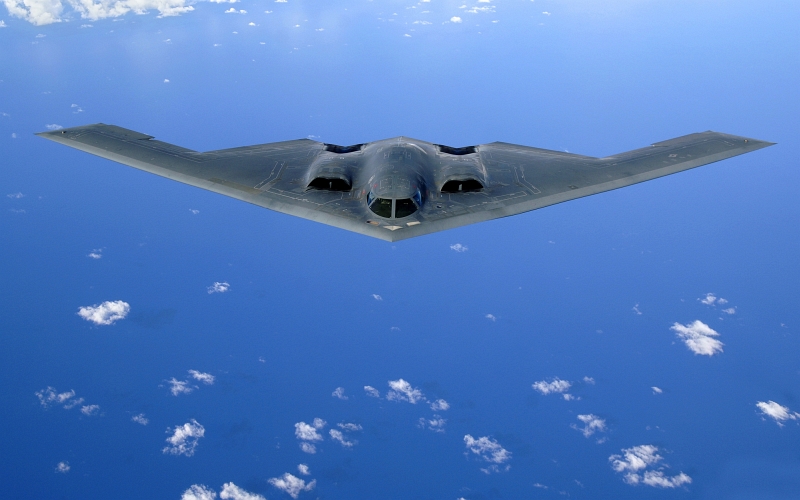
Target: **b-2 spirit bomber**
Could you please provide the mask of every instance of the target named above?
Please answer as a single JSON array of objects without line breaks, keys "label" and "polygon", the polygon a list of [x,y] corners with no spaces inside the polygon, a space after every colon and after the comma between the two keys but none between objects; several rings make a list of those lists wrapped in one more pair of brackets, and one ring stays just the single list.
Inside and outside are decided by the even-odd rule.
[{"label": "b-2 spirit bomber", "polygon": [[404,137],[347,146],[342,146],[303,139],[201,153],[156,140],[151,136],[112,125],[97,124],[39,133],[41,137],[155,174],[275,210],[389,241],[396,241],[479,222],[517,214],[664,176],[770,146],[774,143],[709,131],[687,135],[621,154],[599,158],[499,142],[465,147],[452,147]]}]

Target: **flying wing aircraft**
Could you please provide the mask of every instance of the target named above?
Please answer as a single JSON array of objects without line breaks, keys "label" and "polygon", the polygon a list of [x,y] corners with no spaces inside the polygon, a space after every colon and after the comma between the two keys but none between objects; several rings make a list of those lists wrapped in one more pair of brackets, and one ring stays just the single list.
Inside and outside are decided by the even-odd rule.
[{"label": "flying wing aircraft", "polygon": [[478,222],[517,214],[664,176],[770,146],[774,143],[709,131],[687,135],[621,154],[599,158],[499,142],[465,147],[453,147],[402,137],[348,146],[341,146],[302,139],[200,153],[156,140],[148,135],[103,123],[39,133],[50,140],[152,173],[281,212],[389,241],[396,241]]}]

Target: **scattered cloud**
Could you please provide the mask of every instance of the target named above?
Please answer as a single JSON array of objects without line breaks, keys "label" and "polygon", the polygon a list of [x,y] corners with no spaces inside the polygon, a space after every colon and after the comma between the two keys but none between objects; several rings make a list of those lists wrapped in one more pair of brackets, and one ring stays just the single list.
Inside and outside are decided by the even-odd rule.
[{"label": "scattered cloud", "polygon": [[117,321],[125,318],[130,310],[130,305],[123,301],[120,300],[116,301],[106,301],[98,305],[96,304],[92,306],[80,307],[77,314],[84,319],[98,325],[110,325]]},{"label": "scattered cloud", "polygon": [[247,11],[245,10],[238,10],[234,8],[230,8],[227,10],[223,12],[226,14],[247,14]]},{"label": "scattered cloud", "polygon": [[16,139],[17,138],[17,134],[16,133],[12,133],[11,136],[12,139]]},{"label": "scattered cloud", "polygon": [[572,383],[568,381],[560,379],[557,377],[548,382],[544,380],[536,382],[532,384],[533,389],[544,395],[555,393],[564,393],[572,387]]},{"label": "scattered cloud", "polygon": [[170,80],[168,79],[164,79],[163,83],[170,83]]},{"label": "scattered cloud", "polygon": [[676,322],[671,328],[690,350],[696,354],[711,356],[719,352],[723,351],[723,343],[713,337],[720,335],[703,322],[697,320],[692,323],[686,325],[682,325]]},{"label": "scattered cloud", "polygon": [[330,437],[335,441],[339,442],[343,447],[353,447],[358,442],[354,441],[347,441],[344,437],[343,433],[336,429],[330,429],[329,432]]},{"label": "scattered cloud", "polygon": [[367,395],[371,397],[379,398],[381,396],[380,395],[379,391],[375,388],[367,385],[368,386],[364,386],[364,390]]},{"label": "scattered cloud", "polygon": [[67,473],[71,468],[68,461],[62,461],[57,464],[55,468],[55,472],[60,473]]},{"label": "scattered cloud", "polygon": [[581,431],[584,437],[588,438],[597,432],[605,432],[607,428],[605,420],[598,417],[598,416],[591,414],[584,415],[578,415],[577,418],[584,424],[582,428],[576,424],[572,424],[571,428]]},{"label": "scattered cloud", "polygon": [[148,425],[149,421],[149,419],[142,413],[135,415],[131,418],[132,421],[141,425]]},{"label": "scattered cloud", "polygon": [[430,406],[432,410],[437,411],[445,411],[449,409],[450,407],[449,403],[446,400],[442,399],[437,399],[437,400],[430,403]]},{"label": "scattered cloud", "polygon": [[95,415],[99,413],[100,406],[95,404],[91,405],[86,405],[81,407],[81,413],[87,416],[91,416]]},{"label": "scattered cloud", "polygon": [[46,124],[45,127],[46,129],[51,131],[63,129],[64,128],[60,125],[56,124]]},{"label": "scattered cloud", "polygon": [[663,392],[664,391],[660,388],[655,386],[651,387],[651,388],[654,394],[662,394]]},{"label": "scattered cloud", "polygon": [[273,478],[269,479],[269,483],[276,488],[285,492],[295,499],[297,499],[300,493],[304,491],[312,491],[316,484],[316,480],[313,480],[308,483],[301,479],[289,473],[285,473],[284,475],[278,478]]},{"label": "scattered cloud", "polygon": [[211,286],[207,287],[208,294],[219,293],[224,293],[229,291],[230,287],[229,283],[225,282],[214,282]]},{"label": "scattered cloud", "polygon": [[181,500],[215,500],[217,496],[216,492],[215,492],[204,485],[198,485],[196,484],[185,490],[181,497]]},{"label": "scattered cloud", "polygon": [[583,382],[590,385],[594,385],[595,383],[595,382],[594,378],[586,376],[583,377]]},{"label": "scattered cloud", "polygon": [[441,418],[439,415],[434,415],[432,419],[428,419],[421,417],[418,422],[418,426],[422,428],[427,428],[435,432],[445,432],[446,419]]},{"label": "scattered cloud", "polygon": [[102,253],[103,249],[101,248],[99,249],[93,249],[88,255],[87,253],[87,257],[97,260],[102,258]]},{"label": "scattered cloud", "polygon": [[642,313],[639,309],[639,304],[637,303],[633,306],[632,310],[633,310],[635,314],[640,315],[642,315]]},{"label": "scattered cloud", "polygon": [[76,393],[72,390],[66,392],[58,393],[55,388],[48,386],[48,387],[35,393],[41,404],[44,408],[48,409],[53,406],[61,406],[65,409],[71,409],[83,403],[84,399],[75,397]]},{"label": "scattered cloud", "polygon": [[174,378],[174,377],[167,381],[170,385],[170,391],[172,395],[177,397],[182,394],[189,394],[195,390],[196,386],[189,386],[187,381],[182,381],[178,380]]},{"label": "scattered cloud", "polygon": [[174,16],[193,11],[194,7],[189,4],[191,0],[108,0],[95,2],[90,0],[71,0],[65,3],[73,12],[65,14],[65,4],[60,0],[3,0],[11,16],[20,18],[38,26],[65,21],[74,12],[84,19],[95,20],[119,17],[131,12],[138,14],[143,14],[151,10],[157,10],[160,17]]},{"label": "scattered cloud", "polygon": [[300,474],[303,475],[310,475],[310,471],[308,465],[304,464],[299,464],[297,467]]},{"label": "scattered cloud", "polygon": [[422,393],[419,389],[413,388],[410,383],[402,379],[387,382],[391,389],[387,394],[386,398],[389,400],[400,401],[406,401],[415,405],[418,401],[425,399]]},{"label": "scattered cloud", "polygon": [[300,445],[300,449],[304,452],[310,454],[314,454],[316,453],[316,449],[315,445],[312,444],[307,442],[301,442]]},{"label": "scattered cloud", "polygon": [[658,454],[659,449],[652,445],[641,445],[622,450],[622,455],[615,454],[609,457],[612,469],[617,472],[624,474],[623,479],[627,484],[634,485],[642,484],[655,487],[666,488],[673,488],[693,482],[690,477],[682,472],[673,476],[666,476],[663,472],[663,466],[655,469],[664,457]]},{"label": "scattered cloud", "polygon": [[317,432],[326,426],[326,422],[319,418],[315,418],[312,424],[310,425],[304,422],[299,422],[295,424],[295,434],[298,439],[305,441],[320,441],[324,438]]},{"label": "scattered cloud", "polygon": [[200,372],[196,370],[188,370],[188,372],[194,379],[199,381],[207,385],[213,385],[215,378],[214,376],[208,373]]},{"label": "scattered cloud", "polygon": [[787,407],[781,405],[771,400],[767,402],[757,402],[756,406],[764,416],[772,418],[779,426],[783,426],[783,422],[790,420],[796,420],[800,418],[800,413],[793,412]]},{"label": "scattered cloud", "polygon": [[697,299],[703,304],[708,305],[712,305],[716,302],[717,298],[714,294],[710,293],[707,293],[703,298]]},{"label": "scattered cloud", "polygon": [[0,28],[6,28],[7,26],[4,21],[5,20],[0,20]]},{"label": "scattered cloud", "polygon": [[552,14],[549,12],[545,11],[541,13],[544,15],[550,16]]},{"label": "scattered cloud", "polygon": [[7,197],[11,199],[20,199],[24,197],[26,195],[22,194],[24,193],[19,192],[15,193],[7,194]]},{"label": "scattered cloud", "polygon": [[229,482],[224,484],[219,496],[223,500],[267,500],[263,496],[245,491],[233,483]]},{"label": "scattered cloud", "polygon": [[373,299],[375,299],[377,301],[382,301],[383,299],[381,295],[376,294],[372,294]]},{"label": "scattered cloud", "polygon": [[493,322],[495,322],[497,319],[497,317],[490,313],[485,315],[485,318]]},{"label": "scattered cloud", "polygon": [[461,18],[457,16],[454,16],[450,18],[450,22],[455,23],[461,23],[462,21],[462,19]]},{"label": "scattered cloud", "polygon": [[163,448],[162,452],[166,454],[192,456],[194,453],[200,438],[204,437],[205,428],[194,419],[180,426],[176,426],[173,431],[172,435],[165,440],[170,444]]},{"label": "scattered cloud", "polygon": [[[511,459],[511,452],[505,449],[495,440],[486,436],[475,439],[470,434],[464,436],[465,444],[468,450],[479,457],[483,460],[492,464],[489,468],[481,469],[484,473],[499,472],[499,466],[507,462]],[[510,466],[506,464],[505,470],[509,470]]]},{"label": "scattered cloud", "polygon": [[736,309],[735,307],[732,307],[724,309],[723,308],[722,312],[727,314],[732,315],[736,313]]},{"label": "scattered cloud", "polygon": [[468,247],[463,245],[459,243],[455,243],[457,244],[450,245],[450,249],[456,252],[461,253],[468,251]]},{"label": "scattered cloud", "polygon": [[349,431],[359,431],[363,429],[363,428],[360,424],[350,423],[338,423],[337,426],[338,427],[344,430]]},{"label": "scattered cloud", "polygon": [[345,394],[345,389],[342,387],[338,387],[332,392],[332,396],[342,400],[345,400],[350,399]]},{"label": "scattered cloud", "polygon": [[466,11],[466,12],[475,14],[480,13],[494,13],[495,11],[495,6],[483,6],[479,7],[477,6],[467,10]]},{"label": "scattered cloud", "polygon": [[190,212],[194,215],[196,215],[200,213],[200,211],[195,209],[189,209]]}]

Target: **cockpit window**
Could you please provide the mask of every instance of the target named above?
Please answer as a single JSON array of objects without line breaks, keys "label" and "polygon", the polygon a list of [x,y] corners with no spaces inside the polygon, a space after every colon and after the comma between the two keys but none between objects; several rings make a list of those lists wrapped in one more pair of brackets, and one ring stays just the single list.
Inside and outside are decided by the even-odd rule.
[{"label": "cockpit window", "polygon": [[370,203],[369,207],[373,213],[381,217],[388,218],[392,218],[392,199],[382,198],[376,198]]},{"label": "cockpit window", "polygon": [[417,207],[412,199],[397,199],[395,209],[395,218],[403,218],[411,215],[417,211]]}]

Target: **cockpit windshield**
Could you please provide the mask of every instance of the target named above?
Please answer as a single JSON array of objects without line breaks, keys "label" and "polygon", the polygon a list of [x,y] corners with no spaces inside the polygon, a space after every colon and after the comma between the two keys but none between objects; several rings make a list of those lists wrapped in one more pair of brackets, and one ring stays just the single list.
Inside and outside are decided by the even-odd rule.
[{"label": "cockpit windshield", "polygon": [[381,217],[388,218],[392,218],[392,205],[393,200],[385,198],[374,198],[369,206],[370,210],[377,215]]},{"label": "cockpit windshield", "polygon": [[370,194],[367,200],[370,210],[377,215],[384,218],[404,218],[410,216],[418,210],[418,206],[413,199],[409,198],[396,200],[387,198],[378,198]]},{"label": "cockpit windshield", "polygon": [[412,215],[417,209],[416,205],[412,199],[408,198],[409,199],[399,199],[395,201],[395,218],[403,218]]}]

